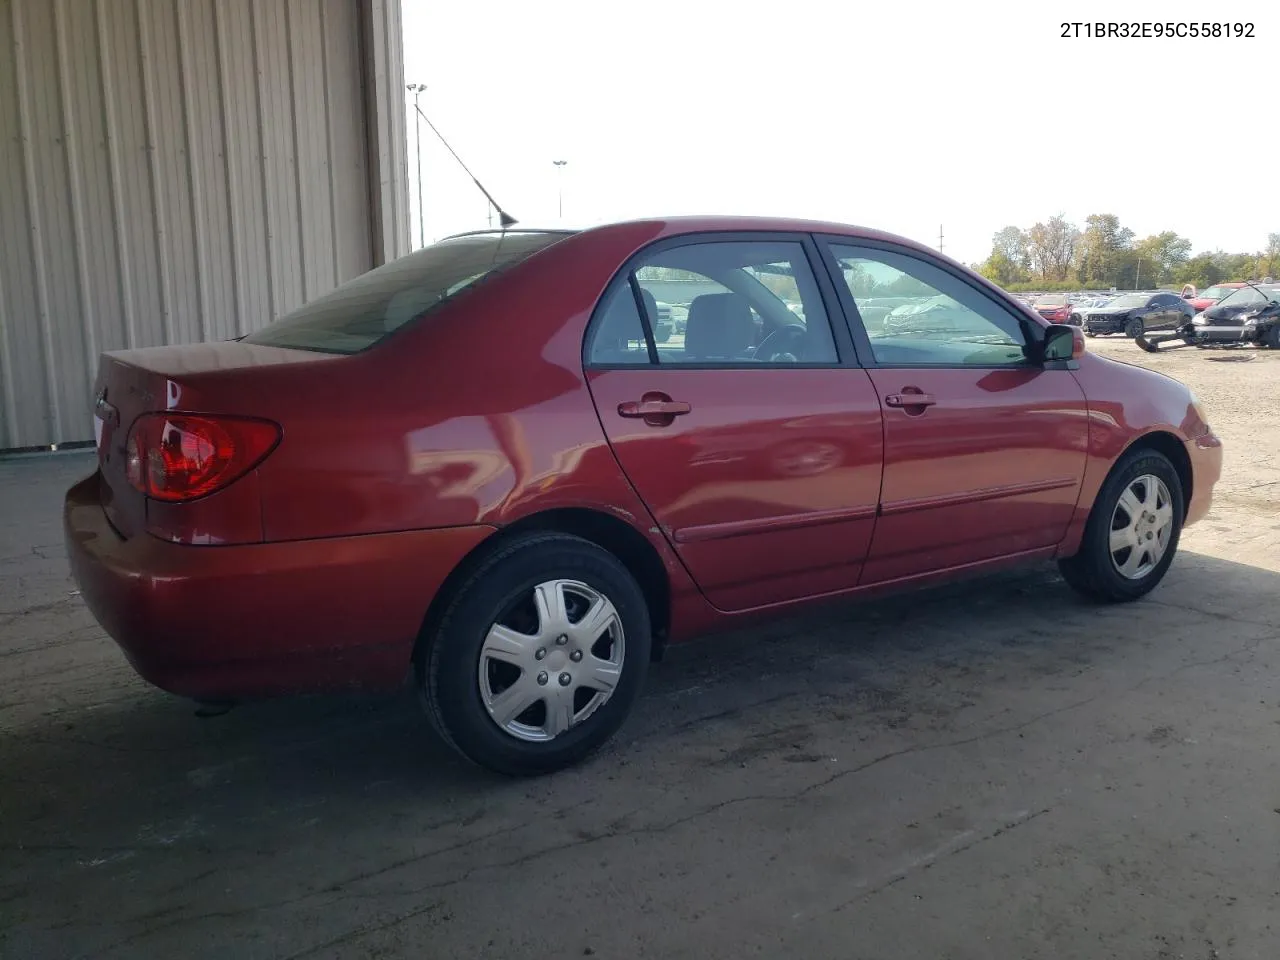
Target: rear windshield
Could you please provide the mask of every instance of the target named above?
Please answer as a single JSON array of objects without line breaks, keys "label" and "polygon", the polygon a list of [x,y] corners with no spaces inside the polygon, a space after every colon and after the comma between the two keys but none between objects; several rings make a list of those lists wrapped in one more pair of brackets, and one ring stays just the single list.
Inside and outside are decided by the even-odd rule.
[{"label": "rear windshield", "polygon": [[403,326],[483,280],[564,238],[566,233],[524,232],[465,236],[442,241],[384,265],[343,284],[325,296],[308,303],[244,339],[249,343],[350,355],[370,347]]},{"label": "rear windshield", "polygon": [[1067,305],[1067,297],[1064,295],[1045,295],[1038,298],[1035,302],[1035,306],[1063,306]]}]

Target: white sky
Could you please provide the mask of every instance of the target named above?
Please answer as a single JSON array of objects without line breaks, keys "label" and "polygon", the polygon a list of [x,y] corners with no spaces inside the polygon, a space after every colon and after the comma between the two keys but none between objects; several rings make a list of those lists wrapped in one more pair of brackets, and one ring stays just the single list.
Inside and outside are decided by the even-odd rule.
[{"label": "white sky", "polygon": [[[940,223],[946,252],[968,263],[986,257],[993,232],[1010,223],[1025,227],[1061,211],[1081,227],[1088,213],[1114,213],[1140,236],[1171,228],[1192,240],[1194,249],[1258,250],[1280,226],[1280,196],[1273,187],[1280,148],[1280,115],[1248,115],[1274,101],[1280,6],[1262,0],[1101,2],[849,0],[648,0],[642,3],[564,0],[403,0],[406,82],[426,83],[422,109],[496,198],[525,226],[557,226],[557,159],[564,159],[564,224],[578,226],[640,216],[708,213],[782,215],[828,219],[886,229],[936,246]],[[427,240],[487,225],[487,203],[423,124],[421,157]],[[1061,39],[1061,20],[1205,21],[1254,22],[1255,39]],[[414,246],[419,242],[413,114],[408,122]]]}]

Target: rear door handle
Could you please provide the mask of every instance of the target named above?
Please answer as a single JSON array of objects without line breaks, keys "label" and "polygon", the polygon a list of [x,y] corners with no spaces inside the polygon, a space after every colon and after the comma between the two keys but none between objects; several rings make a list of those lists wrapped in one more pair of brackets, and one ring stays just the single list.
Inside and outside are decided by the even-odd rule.
[{"label": "rear door handle", "polygon": [[667,418],[691,413],[691,405],[687,402],[668,400],[624,401],[618,405],[618,415],[627,418]]},{"label": "rear door handle", "polygon": [[933,395],[922,393],[901,393],[885,396],[885,404],[892,407],[921,407],[934,405],[937,401]]}]

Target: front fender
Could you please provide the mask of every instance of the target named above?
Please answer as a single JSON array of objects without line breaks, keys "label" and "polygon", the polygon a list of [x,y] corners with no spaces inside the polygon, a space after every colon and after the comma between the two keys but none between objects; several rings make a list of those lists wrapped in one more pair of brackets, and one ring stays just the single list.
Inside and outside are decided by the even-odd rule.
[{"label": "front fender", "polygon": [[1145,368],[1087,353],[1074,373],[1085,394],[1089,418],[1089,436],[1085,470],[1075,513],[1058,551],[1058,556],[1071,556],[1078,550],[1089,515],[1101,487],[1117,461],[1129,450],[1141,442],[1168,451],[1175,459],[1186,456],[1186,444],[1209,433],[1208,425],[1201,418],[1190,390],[1180,382]]}]

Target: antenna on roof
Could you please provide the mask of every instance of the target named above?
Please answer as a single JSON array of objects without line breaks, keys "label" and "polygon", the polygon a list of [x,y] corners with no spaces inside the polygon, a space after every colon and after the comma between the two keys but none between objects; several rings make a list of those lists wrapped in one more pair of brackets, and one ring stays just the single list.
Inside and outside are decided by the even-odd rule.
[{"label": "antenna on roof", "polygon": [[503,230],[515,225],[518,221],[504,210],[470,170],[439,131],[415,102],[415,109],[420,116],[482,193],[499,216],[499,223]]}]

